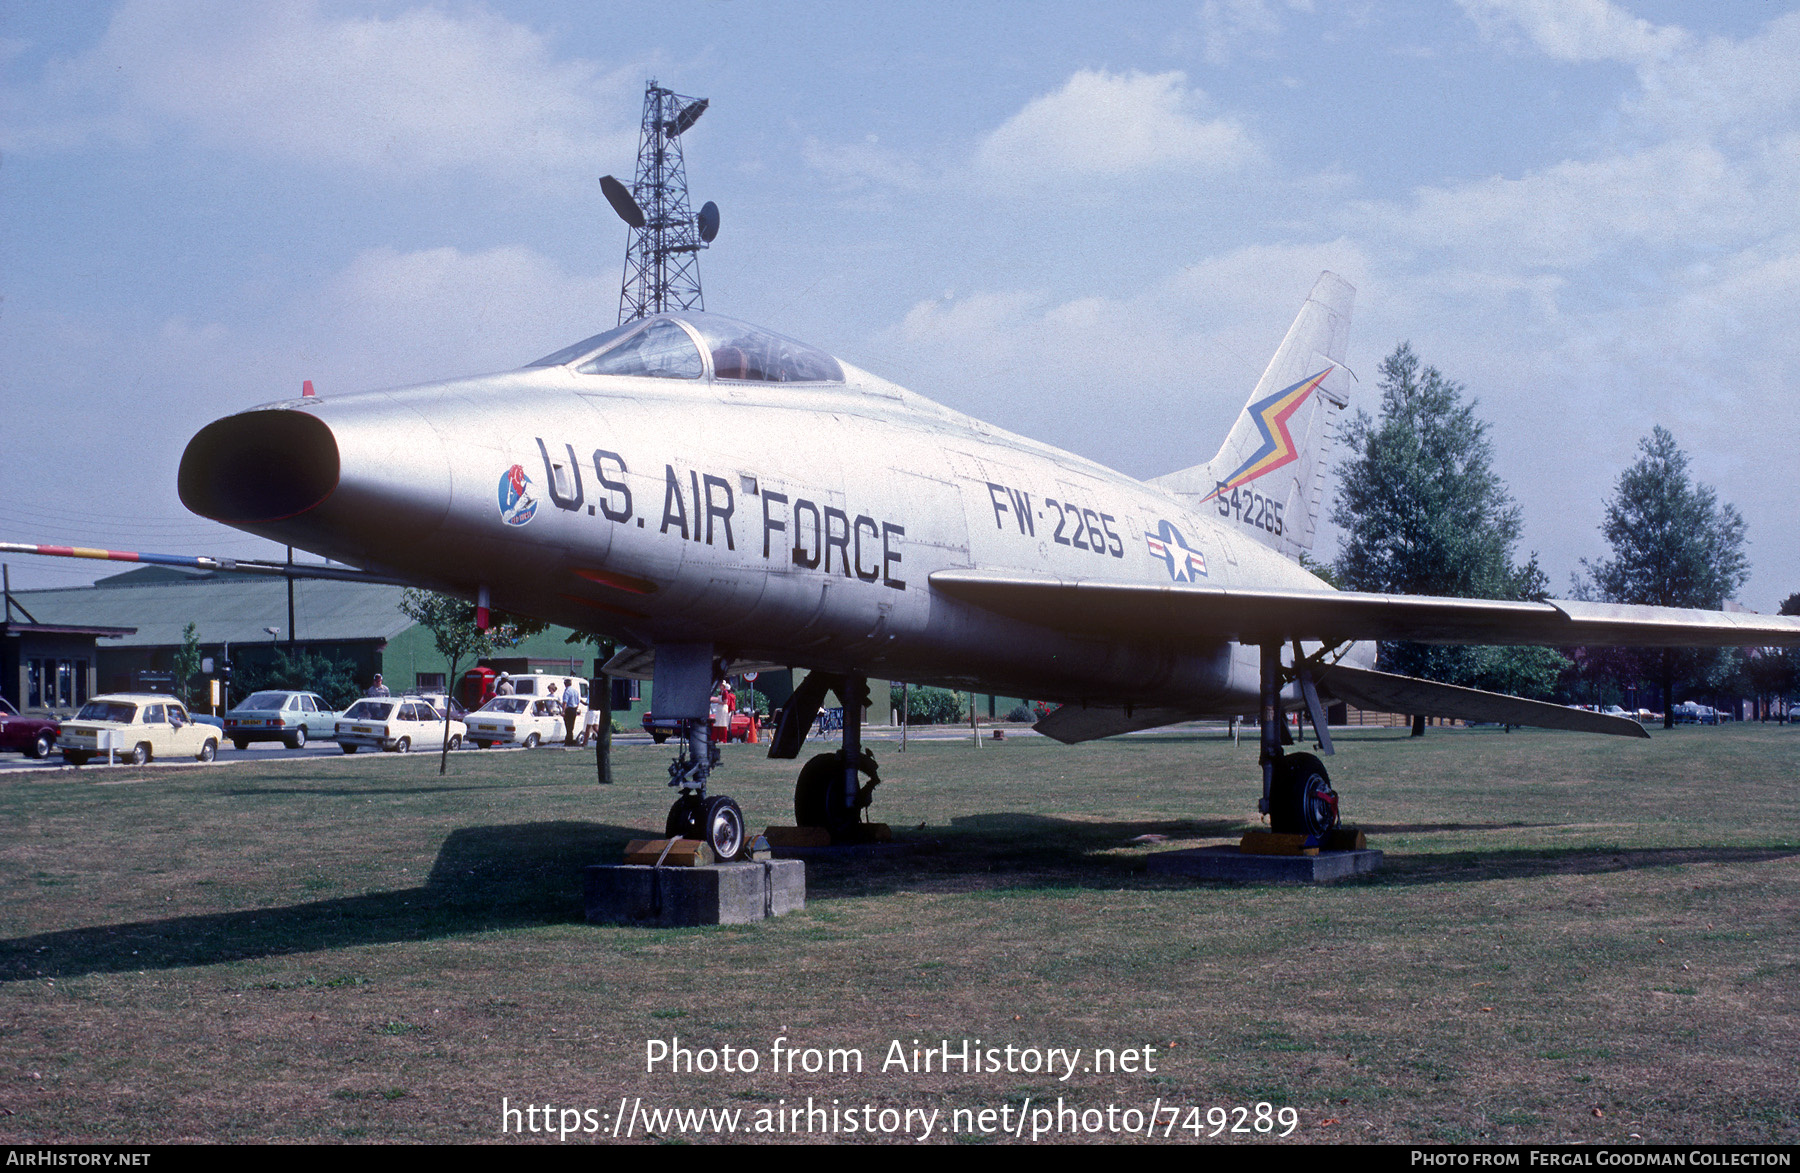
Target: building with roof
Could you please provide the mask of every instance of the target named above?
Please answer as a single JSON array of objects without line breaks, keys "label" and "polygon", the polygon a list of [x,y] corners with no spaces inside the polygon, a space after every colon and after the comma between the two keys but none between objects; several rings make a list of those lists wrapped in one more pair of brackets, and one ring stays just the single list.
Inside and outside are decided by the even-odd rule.
[{"label": "building with roof", "polygon": [[[447,667],[431,633],[401,611],[402,587],[319,579],[289,580],[241,573],[146,566],[102,579],[91,586],[8,592],[5,620],[0,631],[0,691],[22,711],[70,711],[95,694],[123,691],[169,691],[187,625],[194,624],[202,655],[221,663],[230,660],[239,672],[270,664],[278,651],[308,654],[350,664],[359,687],[366,688],[378,672],[393,691],[443,691]],[[567,643],[568,629],[550,628],[507,650],[499,664],[589,676],[594,674],[593,647]]]}]

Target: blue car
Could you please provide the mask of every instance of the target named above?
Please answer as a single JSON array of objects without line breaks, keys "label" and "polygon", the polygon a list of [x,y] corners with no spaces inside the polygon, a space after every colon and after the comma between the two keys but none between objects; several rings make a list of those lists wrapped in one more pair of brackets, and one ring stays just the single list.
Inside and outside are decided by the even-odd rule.
[{"label": "blue car", "polygon": [[317,693],[271,690],[253,693],[225,715],[223,731],[237,749],[244,750],[253,741],[279,741],[293,749],[301,748],[310,740],[333,737],[338,716]]}]

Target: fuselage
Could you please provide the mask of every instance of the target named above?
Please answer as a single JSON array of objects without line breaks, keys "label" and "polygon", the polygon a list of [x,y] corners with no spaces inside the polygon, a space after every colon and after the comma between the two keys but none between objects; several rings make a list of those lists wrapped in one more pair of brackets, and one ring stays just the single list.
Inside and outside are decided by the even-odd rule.
[{"label": "fuselage", "polygon": [[774,381],[720,377],[720,355],[710,353],[699,378],[581,372],[579,361],[409,388],[284,401],[215,422],[193,440],[182,462],[182,496],[195,511],[286,544],[465,597],[647,648],[663,642],[710,643],[732,661],[784,664],[1053,700],[1172,705],[1221,713],[1249,711],[1257,694],[1257,653],[1223,640],[1209,655],[1071,636],[1003,618],[930,590],[932,571],[975,567],[1090,581],[1325,588],[1320,580],[1244,532],[1251,521],[1192,511],[1170,494],[1087,460],[983,423],[841,363],[842,380]]}]

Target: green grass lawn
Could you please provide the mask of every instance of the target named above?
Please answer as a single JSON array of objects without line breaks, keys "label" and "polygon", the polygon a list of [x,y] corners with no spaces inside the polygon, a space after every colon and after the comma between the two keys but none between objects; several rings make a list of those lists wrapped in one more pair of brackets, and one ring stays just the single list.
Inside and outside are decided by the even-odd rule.
[{"label": "green grass lawn", "polygon": [[[623,1096],[653,1107],[769,1109],[806,1101],[948,1112],[1052,1103],[1083,1109],[1211,1108],[1267,1103],[1299,1113],[1293,1141],[1800,1141],[1800,729],[1750,726],[1656,732],[1651,742],[1498,730],[1347,733],[1329,763],[1350,821],[1388,855],[1376,877],[1324,888],[1199,884],[1149,876],[1148,852],[1233,839],[1255,821],[1256,751],[1211,733],[1151,735],[1070,748],[1034,739],[876,746],[884,778],[875,805],[902,845],[867,859],[808,864],[809,908],[763,925],[677,931],[589,926],[581,921],[579,867],[618,859],[623,843],[663,824],[667,749],[621,748],[616,787],[597,788],[587,753],[459,753],[440,779],[435,756],[367,755],[219,768],[67,771],[8,779],[0,796],[0,1138],[8,1141],[501,1140],[501,1102],[616,1112]],[[1153,1073],[883,1072],[890,1045],[967,1040],[998,1048],[1156,1048]],[[732,746],[714,788],[739,798],[753,827],[791,821],[792,764]],[[646,1041],[677,1038],[688,1048],[754,1048],[757,1072],[645,1072]],[[862,1074],[769,1070],[774,1040],[862,1053]]]}]

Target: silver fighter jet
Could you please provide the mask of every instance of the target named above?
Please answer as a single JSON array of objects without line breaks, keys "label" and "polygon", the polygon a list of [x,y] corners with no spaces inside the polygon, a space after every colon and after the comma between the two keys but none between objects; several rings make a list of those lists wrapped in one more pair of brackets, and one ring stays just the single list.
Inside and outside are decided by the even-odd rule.
[{"label": "silver fighter jet", "polygon": [[1645,737],[1635,721],[1377,672],[1372,639],[1460,644],[1719,646],[1800,644],[1800,619],[1566,602],[1510,602],[1336,592],[1299,565],[1323,509],[1327,453],[1350,380],[1343,363],[1354,289],[1324,273],[1212,461],[1146,483],[949,409],[804,344],[723,316],[685,311],[633,321],[506,373],[406,388],[273,403],[215,421],[191,440],[180,465],[180,497],[195,513],[365,570],[622,641],[609,672],[654,675],[656,716],[687,722],[669,831],[706,836],[727,857],[743,843],[743,816],[732,799],[707,793],[706,703],[722,675],[760,665],[812,669],[780,717],[770,756],[795,758],[828,689],[845,704],[844,749],[815,757],[799,775],[799,819],[853,838],[878,777],[858,727],[869,677],[1061,701],[1036,728],[1069,743],[1210,715],[1261,714],[1262,808],[1277,829],[1325,835],[1337,824],[1338,802],[1319,757],[1286,749],[1286,709],[1303,708],[1328,754],[1327,698],[1369,708]]}]

